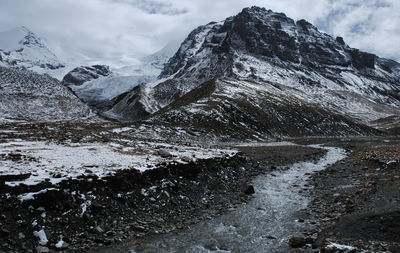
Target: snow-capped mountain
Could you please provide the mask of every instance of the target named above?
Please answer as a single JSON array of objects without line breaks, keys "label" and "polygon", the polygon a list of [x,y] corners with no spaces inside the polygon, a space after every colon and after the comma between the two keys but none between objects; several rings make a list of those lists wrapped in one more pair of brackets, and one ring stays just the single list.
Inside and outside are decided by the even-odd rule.
[{"label": "snow-capped mountain", "polygon": [[[107,114],[125,120],[136,120],[140,117],[147,116],[160,110],[173,102],[179,103],[179,98],[198,87],[205,82],[215,78],[221,86],[227,78],[232,85],[230,96],[243,95],[243,101],[260,101],[262,93],[268,93],[278,97],[286,95],[297,101],[308,104],[313,108],[318,108],[340,115],[344,115],[364,124],[382,118],[400,114],[400,64],[350,47],[340,37],[334,38],[319,31],[316,27],[304,20],[294,21],[282,13],[277,13],[258,7],[244,8],[238,15],[228,18],[222,22],[213,22],[192,31],[182,44],[177,52],[168,62],[161,73],[157,82],[135,89],[118,102]],[[241,88],[243,81],[255,83],[259,92],[251,93]],[[204,110],[191,110],[191,117],[204,116]],[[207,97],[203,97],[199,105],[206,105]],[[182,107],[176,113],[180,113],[186,109]]]},{"label": "snow-capped mountain", "polygon": [[16,69],[0,67],[0,123],[20,121],[38,122],[57,121],[85,121],[98,119],[95,113],[85,104],[81,101],[66,87],[57,80],[47,75],[42,75],[26,69]]},{"label": "snow-capped mountain", "polygon": [[25,27],[21,27],[8,30],[0,33],[0,62],[1,66],[13,68],[24,68],[32,70],[38,73],[56,74],[64,69],[65,64],[57,58],[57,57],[43,42],[39,37]]}]

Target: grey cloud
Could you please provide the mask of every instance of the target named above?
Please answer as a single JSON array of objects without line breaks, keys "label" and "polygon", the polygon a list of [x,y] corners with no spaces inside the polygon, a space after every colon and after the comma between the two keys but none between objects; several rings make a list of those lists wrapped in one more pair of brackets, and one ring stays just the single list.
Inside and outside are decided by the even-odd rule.
[{"label": "grey cloud", "polygon": [[239,12],[242,8],[254,5],[262,6],[275,11],[282,12],[295,19],[306,19],[315,24],[324,31],[335,36],[342,36],[349,45],[387,57],[399,60],[400,56],[398,49],[400,42],[400,15],[400,0],[284,0],[279,1],[265,0],[190,0],[87,0],[83,1],[73,0],[19,0],[7,1],[0,1],[0,30],[4,30],[12,27],[24,25],[38,34],[51,40],[62,48],[87,54],[96,61],[128,63],[143,55],[149,54],[161,48],[172,40],[182,40],[190,31],[198,26],[214,21],[220,21]]},{"label": "grey cloud", "polygon": [[110,0],[118,3],[129,4],[137,8],[141,9],[149,14],[153,14],[174,15],[179,15],[184,14],[188,12],[188,10],[184,8],[177,8],[171,3],[165,1],[145,0]]}]

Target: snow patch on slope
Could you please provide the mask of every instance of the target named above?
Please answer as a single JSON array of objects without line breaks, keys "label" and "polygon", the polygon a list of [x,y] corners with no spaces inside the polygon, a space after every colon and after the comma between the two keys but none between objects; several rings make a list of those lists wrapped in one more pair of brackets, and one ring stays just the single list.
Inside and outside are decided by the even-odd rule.
[{"label": "snow patch on slope", "polygon": [[101,100],[110,100],[125,92],[129,91],[138,85],[144,84],[153,80],[154,77],[150,76],[113,76],[111,77],[104,77],[93,80],[85,83],[79,86],[71,85],[70,88],[82,98],[86,100],[96,99]]},{"label": "snow patch on slope", "polygon": [[[68,178],[76,178],[81,175],[96,175],[100,178],[111,175],[119,170],[128,169],[136,169],[142,172],[154,168],[159,164],[165,162],[185,163],[195,160],[236,154],[236,150],[209,148],[204,148],[197,146],[174,145],[162,143],[150,142],[133,142],[129,141],[123,145],[116,143],[74,143],[58,144],[39,141],[10,140],[0,143],[0,175],[11,175],[30,174],[29,178],[18,181],[7,181],[6,185],[15,186],[23,183],[29,185],[35,185],[46,180],[56,184]],[[22,159],[18,161],[8,159],[9,154],[21,154]],[[121,129],[115,129],[112,131],[127,131],[123,128]],[[29,198],[36,194],[22,197]]]}]

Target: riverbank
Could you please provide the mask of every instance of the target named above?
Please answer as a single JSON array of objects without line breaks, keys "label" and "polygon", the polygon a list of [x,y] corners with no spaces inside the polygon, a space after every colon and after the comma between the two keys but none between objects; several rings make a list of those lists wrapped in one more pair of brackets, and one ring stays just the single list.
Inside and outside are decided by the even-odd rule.
[{"label": "riverbank", "polygon": [[[298,161],[317,161],[325,152],[319,149],[291,146],[279,147],[239,147],[239,154],[180,163],[164,163],[155,168],[141,172],[133,169],[116,171],[112,176],[100,178],[90,172],[91,168],[87,168],[84,174],[53,185],[50,180],[34,185],[20,184],[12,187],[4,183],[9,179],[4,178],[0,190],[1,222],[0,250],[6,252],[40,252],[53,251],[82,252],[109,245],[115,245],[133,238],[143,238],[153,235],[178,231],[191,225],[227,212],[239,204],[248,201],[252,192],[249,184],[255,176],[273,171],[280,166],[285,166]],[[22,157],[7,156],[3,159],[18,159]],[[22,158],[24,162],[35,162]]]},{"label": "riverbank", "polygon": [[314,190],[312,195],[314,199],[308,207],[320,223],[317,229],[312,232],[319,237],[314,244],[314,248],[321,248],[321,252],[344,252],[345,250],[353,252],[400,252],[400,142],[395,139],[386,139],[376,140],[372,139],[367,141],[359,142],[338,141],[336,145],[346,147],[348,151],[348,157],[313,176],[312,183]]}]

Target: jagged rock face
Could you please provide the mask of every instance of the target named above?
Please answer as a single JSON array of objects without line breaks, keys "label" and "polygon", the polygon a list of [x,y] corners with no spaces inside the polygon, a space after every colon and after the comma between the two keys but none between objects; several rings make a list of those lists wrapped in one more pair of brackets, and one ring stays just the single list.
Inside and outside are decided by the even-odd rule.
[{"label": "jagged rock face", "polygon": [[[132,100],[123,98],[111,109],[110,113],[124,115],[124,120],[137,120],[139,114],[135,111],[145,111],[153,113],[177,100],[203,83],[212,79],[229,78],[239,80],[252,80],[258,83],[265,83],[265,89],[269,89],[271,85],[298,99],[305,100],[329,111],[351,117],[360,122],[367,123],[382,117],[386,117],[399,112],[400,104],[400,64],[390,60],[382,59],[374,55],[351,48],[340,38],[334,38],[318,31],[316,27],[304,20],[295,21],[289,18],[285,14],[272,12],[263,8],[244,8],[242,12],[219,23],[213,22],[195,29],[185,40],[177,52],[168,62],[159,76],[163,80],[146,88]],[[248,100],[256,99],[249,95]],[[127,98],[132,96],[128,93]]]},{"label": "jagged rock face", "polygon": [[[352,65],[358,68],[375,68],[375,59],[374,55],[350,49],[342,39],[336,40],[326,34],[320,33],[316,27],[304,20],[294,21],[282,13],[277,13],[257,7],[245,9],[236,16],[229,18],[222,23],[213,23],[197,28],[188,36],[175,56],[169,62],[159,77],[165,78],[177,72],[176,77],[182,76],[184,71],[197,63],[198,56],[217,54],[216,61],[226,67],[218,70],[225,70],[234,58],[244,55],[249,55],[263,60],[272,61],[278,60],[295,64],[300,64],[306,67],[314,67],[322,65],[336,65],[345,67]],[[217,70],[214,76],[231,76],[228,70],[223,73]]]},{"label": "jagged rock face", "polygon": [[62,83],[67,86],[74,85],[79,86],[86,82],[102,77],[109,76],[111,73],[109,66],[103,65],[95,65],[91,66],[84,66],[78,67],[69,72],[68,74],[63,77]]},{"label": "jagged rock face", "polygon": [[0,67],[0,123],[19,121],[39,122],[52,121],[78,121],[99,120],[88,106],[81,101],[67,88],[57,80],[47,75],[41,75],[28,70],[20,69],[12,69],[4,67]]}]

